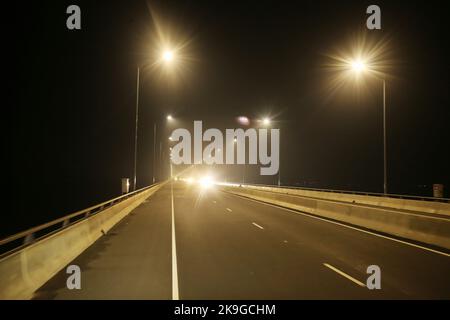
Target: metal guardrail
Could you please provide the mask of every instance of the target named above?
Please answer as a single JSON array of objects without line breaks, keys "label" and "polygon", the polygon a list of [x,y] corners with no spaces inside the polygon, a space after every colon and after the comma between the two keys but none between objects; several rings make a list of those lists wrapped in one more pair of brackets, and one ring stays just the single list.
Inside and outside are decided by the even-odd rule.
[{"label": "metal guardrail", "polygon": [[143,188],[123,195],[115,198],[90,207],[65,216],[49,222],[12,235],[6,238],[0,240],[0,257],[13,251],[15,251],[49,235],[60,231],[68,227],[102,211],[105,209],[110,207],[131,197],[149,189],[159,184],[157,183]]},{"label": "metal guardrail", "polygon": [[410,200],[433,201],[443,202],[450,203],[450,198],[441,198],[421,196],[404,195],[394,194],[388,194],[368,192],[355,191],[343,190],[323,189],[302,187],[288,186],[282,185],[280,186],[276,185],[258,184],[236,183],[234,184],[242,186],[247,186],[264,187],[289,189],[311,191],[327,192],[347,194],[361,195],[382,197],[389,198],[405,199]]}]

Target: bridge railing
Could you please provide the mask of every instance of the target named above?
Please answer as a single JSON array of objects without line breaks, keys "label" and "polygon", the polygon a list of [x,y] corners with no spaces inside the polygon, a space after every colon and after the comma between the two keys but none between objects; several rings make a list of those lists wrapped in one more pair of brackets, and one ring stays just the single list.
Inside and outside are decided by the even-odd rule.
[{"label": "bridge railing", "polygon": [[54,220],[7,237],[0,240],[0,258],[13,252],[29,245],[38,240],[57,232],[94,215],[110,207],[151,188],[157,185],[157,183],[143,188],[123,195],[101,203]]}]

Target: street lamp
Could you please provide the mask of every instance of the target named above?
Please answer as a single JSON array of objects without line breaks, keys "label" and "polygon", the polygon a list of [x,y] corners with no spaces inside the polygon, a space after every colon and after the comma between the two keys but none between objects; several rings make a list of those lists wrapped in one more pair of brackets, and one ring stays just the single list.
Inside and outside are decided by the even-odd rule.
[{"label": "street lamp", "polygon": [[162,56],[164,61],[169,62],[170,62],[174,59],[174,55],[172,51],[171,50],[167,50],[163,52],[163,56]]},{"label": "street lamp", "polygon": [[[387,193],[387,156],[386,139],[387,141],[386,134],[386,82],[385,78],[376,77],[382,81],[383,93],[383,173],[384,177],[383,182],[383,191],[386,196]],[[349,67],[354,73],[358,75],[365,71],[370,70],[370,66],[367,65],[363,60],[359,59],[355,59],[350,61],[349,62]]]},{"label": "street lamp", "polygon": [[[135,135],[134,158],[134,171],[133,186],[133,190],[136,190],[137,180],[137,154],[138,132],[138,127],[139,105],[139,100],[140,78],[140,72],[141,66],[138,66],[137,69],[136,92],[136,102],[135,125]],[[161,53],[162,60],[164,64],[168,65],[172,63],[175,58],[173,51],[166,50]],[[154,136],[156,137],[156,121],[154,124]],[[155,150],[156,138],[154,140],[154,153],[155,155]],[[155,175],[153,171],[153,184],[155,181]]]},{"label": "street lamp", "polygon": [[248,126],[250,122],[251,121],[247,118],[249,117],[243,116],[239,116],[237,119],[238,122],[242,125]]},{"label": "street lamp", "polygon": [[268,117],[264,118],[263,121],[262,119],[263,125],[268,126],[272,123],[271,122],[270,118],[266,118]]},{"label": "street lamp", "polygon": [[353,60],[350,62],[351,68],[354,72],[359,73],[364,72],[362,71],[366,70],[366,66],[364,62],[362,60],[358,59],[354,60]]},{"label": "street lamp", "polygon": [[[156,154],[157,136],[157,121],[155,121],[154,124],[154,132],[153,151],[153,167],[152,180],[154,184],[156,181],[155,171],[156,167]],[[172,121],[173,119],[174,118],[170,115],[167,115],[166,118],[168,122]],[[161,147],[160,149],[160,154],[161,152]]]},{"label": "street lamp", "polygon": [[[267,117],[265,117],[260,120],[263,126],[267,127],[271,126],[272,122],[271,118]],[[279,187],[281,184],[281,162],[278,170],[278,174],[277,183]],[[281,153],[280,151],[280,155],[281,157]]]}]

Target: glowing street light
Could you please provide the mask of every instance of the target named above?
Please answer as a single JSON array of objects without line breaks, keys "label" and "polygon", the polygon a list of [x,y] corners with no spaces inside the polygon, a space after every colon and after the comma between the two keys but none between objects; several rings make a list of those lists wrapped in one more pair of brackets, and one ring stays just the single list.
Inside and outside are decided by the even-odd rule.
[{"label": "glowing street light", "polygon": [[173,120],[173,117],[171,115],[167,115],[166,119],[169,121]]},{"label": "glowing street light", "polygon": [[250,119],[249,121],[248,117],[244,116],[239,116],[237,119],[238,122],[242,125],[248,126],[250,123]]},{"label": "glowing street light", "polygon": [[[261,121],[263,125],[267,127],[271,125],[271,119],[268,117],[266,117],[261,120]],[[281,184],[281,164],[278,171],[278,174],[277,183],[279,187]],[[244,172],[244,176],[243,180],[245,183],[245,169]]]},{"label": "glowing street light", "polygon": [[350,65],[352,70],[357,73],[360,73],[366,70],[366,65],[363,61],[359,59],[355,59],[355,60],[350,61]]},{"label": "glowing street light", "polygon": [[174,55],[172,51],[170,50],[165,50],[162,55],[163,60],[166,62],[170,62],[174,59]]}]

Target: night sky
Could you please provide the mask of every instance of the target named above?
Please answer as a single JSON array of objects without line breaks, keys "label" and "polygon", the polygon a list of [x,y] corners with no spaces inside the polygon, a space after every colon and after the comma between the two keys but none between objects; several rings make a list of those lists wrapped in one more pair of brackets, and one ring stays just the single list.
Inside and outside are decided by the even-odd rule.
[{"label": "night sky", "polygon": [[[138,187],[149,185],[152,178],[153,122],[164,123],[165,115],[172,114],[181,128],[191,125],[193,120],[203,120],[206,127],[233,128],[236,116],[245,115],[252,119],[270,116],[281,131],[281,179],[283,184],[310,187],[382,192],[383,173],[382,124],[382,85],[377,79],[368,79],[366,91],[354,90],[349,85],[331,92],[329,82],[333,75],[326,66],[332,53],[349,47],[356,35],[364,35],[368,41],[388,43],[385,56],[389,61],[387,89],[388,165],[389,192],[432,196],[432,183],[445,183],[447,198],[450,190],[449,157],[449,60],[448,12],[443,9],[444,2],[376,1],[382,11],[382,30],[369,31],[365,28],[367,7],[374,1],[161,1],[26,1],[4,8],[4,82],[9,102],[3,104],[4,135],[6,160],[4,182],[7,187],[8,212],[3,212],[0,234],[4,236],[120,195],[120,178],[133,176],[133,167],[136,66],[147,63],[155,47],[155,25],[159,24],[174,43],[184,43],[185,64],[176,77],[168,78],[155,69],[143,69],[141,80],[138,170]],[[82,13],[82,30],[72,32],[66,28],[66,8],[71,4],[80,5]],[[248,168],[248,182],[275,184],[277,177],[260,178],[255,168]],[[238,179],[239,168],[230,168],[229,177]],[[167,127],[159,132],[165,143],[170,131]]]}]

